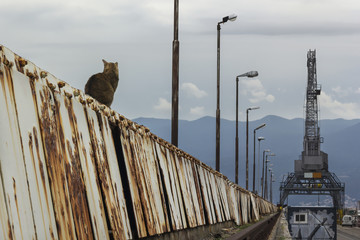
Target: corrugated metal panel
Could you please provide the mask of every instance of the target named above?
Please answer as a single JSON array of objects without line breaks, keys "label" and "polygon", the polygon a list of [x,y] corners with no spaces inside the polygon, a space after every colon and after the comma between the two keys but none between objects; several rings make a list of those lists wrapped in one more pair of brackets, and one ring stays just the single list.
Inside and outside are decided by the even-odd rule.
[{"label": "corrugated metal panel", "polygon": [[[93,231],[95,239],[109,239],[109,235],[103,202],[101,195],[101,190],[97,176],[96,161],[94,157],[94,151],[92,147],[92,143],[88,127],[87,114],[87,106],[74,99],[71,99],[71,104],[73,112],[76,113],[76,117],[73,117],[74,125],[73,133],[76,138],[77,147],[79,151],[79,155],[82,172],[87,199]],[[77,90],[74,94],[74,98],[77,97],[81,99],[85,97],[81,95]]]},{"label": "corrugated metal panel", "polygon": [[102,114],[98,115],[98,119],[101,119],[100,123],[100,127],[104,142],[106,156],[107,162],[109,169],[116,200],[117,209],[116,209],[119,213],[121,218],[116,221],[122,231],[119,236],[122,238],[132,238],[129,219],[122,184],[120,171],[117,157],[113,139],[108,119]]},{"label": "corrugated metal panel", "polygon": [[[9,216],[6,205],[6,199],[4,194],[5,192],[3,186],[3,184],[2,177],[0,179],[0,225],[0,238],[3,239],[11,239],[12,237],[12,230],[10,224],[10,220],[8,216]],[[0,168],[0,175],[2,176],[2,172]]]},{"label": "corrugated metal panel", "polygon": [[252,205],[253,213],[254,211],[255,221],[258,221],[260,219],[259,214],[258,205],[256,203],[254,195],[251,192],[250,197]]},{"label": "corrugated metal panel", "polygon": [[30,195],[33,211],[33,216],[36,228],[37,236],[40,239],[57,239],[58,237],[55,218],[48,179],[48,175],[46,169],[46,163],[43,148],[41,142],[41,132],[39,124],[36,103],[36,96],[32,93],[35,91],[34,86],[34,81],[16,71],[12,71],[11,75],[17,81],[13,81],[14,87],[14,94],[16,101],[19,126],[23,148],[24,160],[26,167]]},{"label": "corrugated metal panel", "polygon": [[3,191],[8,211],[7,211],[10,222],[11,230],[8,234],[9,238],[11,237],[18,239],[24,238],[24,236],[28,236],[30,238],[35,238],[36,236],[32,211],[27,180],[26,168],[24,162],[23,150],[21,144],[21,135],[19,131],[19,127],[17,117],[17,112],[13,88],[13,82],[10,67],[2,65],[0,67],[0,112],[1,110],[0,119],[0,166],[3,185]]},{"label": "corrugated metal panel", "polygon": [[201,170],[200,179],[201,179],[202,187],[202,191],[205,199],[204,204],[205,202],[205,208],[207,212],[208,216],[208,220],[209,224],[213,224],[216,223],[217,219],[216,218],[215,207],[214,207],[212,194],[210,186],[209,176],[209,172],[208,170],[201,167],[201,168],[198,169]]},{"label": "corrugated metal panel", "polygon": [[241,192],[241,208],[242,216],[244,224],[245,224],[249,223],[248,206],[249,202],[247,198],[247,195],[246,194]]},{"label": "corrugated metal panel", "polygon": [[178,202],[178,198],[172,170],[171,166],[169,166],[167,156],[167,152],[166,148],[162,146],[158,143],[154,141],[154,146],[158,158],[159,164],[160,175],[162,176],[164,187],[164,193],[168,202],[169,209],[170,215],[168,217],[171,221],[172,228],[176,230],[183,229],[183,225],[180,207]]},{"label": "corrugated metal panel", "polygon": [[151,236],[173,231],[232,220],[239,224],[244,224],[259,219],[261,214],[267,214],[276,210],[274,205],[233,184],[227,178],[176,147],[152,134],[148,129],[127,119],[44,71],[0,45],[0,172],[1,176],[0,193],[0,238],[77,239],[126,239]]},{"label": "corrugated metal panel", "polygon": [[72,213],[68,188],[68,184],[66,180],[66,176],[64,158],[64,154],[61,148],[59,133],[54,109],[56,108],[54,98],[50,89],[40,81],[35,81],[34,85],[36,94],[36,101],[38,105],[39,118],[40,122],[42,140],[44,148],[44,152],[51,190],[55,214],[58,233],[60,239],[69,238],[76,238],[75,227]]},{"label": "corrugated metal panel", "polygon": [[57,91],[54,91],[53,94],[55,102],[55,113],[60,143],[65,171],[66,175],[65,175],[68,186],[71,208],[74,217],[73,218],[77,237],[81,239],[92,239],[94,238],[93,234],[85,190],[85,187],[80,164],[79,153],[76,136],[74,136],[73,131],[75,129],[73,119],[76,117],[72,109],[71,99]]},{"label": "corrugated metal panel", "polygon": [[[99,124],[97,113],[93,110],[89,108],[86,108],[86,112],[88,119],[89,130],[92,141],[92,145],[93,151],[92,155],[97,166],[98,174],[98,179],[101,190],[104,197],[104,202],[112,234],[115,239],[120,239],[125,238],[126,234],[129,234],[128,231],[124,231],[124,227],[123,225],[127,223],[122,222],[122,218],[121,213],[119,208],[120,206],[118,199],[117,192],[117,186],[116,177],[114,180],[111,175],[105,143],[100,129],[100,122]],[[92,108],[96,109],[95,107]]]}]

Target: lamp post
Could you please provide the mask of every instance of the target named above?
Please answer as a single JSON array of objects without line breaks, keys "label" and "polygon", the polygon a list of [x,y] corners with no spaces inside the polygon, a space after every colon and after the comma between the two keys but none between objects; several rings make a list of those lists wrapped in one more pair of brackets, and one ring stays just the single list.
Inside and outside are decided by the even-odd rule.
[{"label": "lamp post", "polygon": [[257,190],[259,193],[260,189],[260,166],[261,168],[260,161],[260,142],[266,139],[263,137],[258,137],[258,163],[257,167],[258,171],[257,170],[258,178],[258,183]]},{"label": "lamp post", "polygon": [[275,156],[275,155],[273,152],[272,154],[266,155],[265,166],[265,181],[264,194],[264,198],[267,199],[268,199],[268,193],[267,174],[268,169],[267,168],[267,163],[271,161],[266,158],[269,156]]},{"label": "lamp post", "polygon": [[262,170],[261,185],[261,196],[264,197],[264,169],[265,165],[264,167],[265,163],[265,152],[271,152],[269,151],[271,150],[267,149],[263,151],[263,159]]},{"label": "lamp post", "polygon": [[236,128],[235,147],[235,183],[238,184],[238,175],[239,157],[239,147],[238,128],[238,87],[239,77],[248,77],[250,78],[258,76],[258,72],[256,71],[251,71],[237,76],[236,79]]},{"label": "lamp post", "polygon": [[273,175],[272,169],[269,168],[270,174],[270,201],[272,204],[272,189]]},{"label": "lamp post", "polygon": [[249,143],[248,139],[249,133],[248,134],[249,130],[248,132],[249,127],[248,114],[250,110],[255,110],[261,108],[257,106],[258,107],[253,107],[247,108],[246,113],[246,190],[248,190],[248,176],[249,170],[248,172],[249,167],[248,154],[249,146],[248,148]]},{"label": "lamp post", "polygon": [[178,146],[178,114],[179,96],[178,92],[179,86],[179,52],[178,29],[178,12],[179,0],[174,0],[174,33],[172,63],[172,109],[171,132],[171,141],[173,145]]},{"label": "lamp post", "polygon": [[223,18],[223,20],[217,24],[217,99],[216,120],[216,170],[220,172],[220,31],[221,29],[220,24],[224,24],[225,23],[229,20],[231,21],[235,21],[237,17],[236,15],[231,15]]},{"label": "lamp post", "polygon": [[255,156],[256,140],[256,131],[266,126],[265,122],[264,124],[262,124],[256,128],[255,128],[253,132],[254,138],[254,145],[253,160],[254,160],[253,163],[253,193],[255,193],[255,185],[256,169]]}]

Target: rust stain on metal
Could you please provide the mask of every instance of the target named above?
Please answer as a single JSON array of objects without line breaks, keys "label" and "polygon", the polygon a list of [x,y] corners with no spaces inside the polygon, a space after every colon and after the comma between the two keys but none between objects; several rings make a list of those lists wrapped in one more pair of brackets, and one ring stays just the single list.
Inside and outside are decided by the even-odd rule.
[{"label": "rust stain on metal", "polygon": [[8,225],[8,235],[9,239],[13,239],[12,228],[9,220],[7,221]]},{"label": "rust stain on metal", "polygon": [[56,222],[59,238],[68,239],[75,238],[74,224],[72,220],[72,215],[69,206],[69,194],[66,188],[64,165],[63,161],[64,157],[60,149],[59,142],[58,143],[59,137],[57,133],[57,125],[53,110],[51,103],[53,99],[51,92],[44,86],[40,94],[40,114],[41,112],[40,122],[41,130],[45,152],[46,160],[50,181],[53,203],[55,212]]},{"label": "rust stain on metal", "polygon": [[14,197],[16,206],[18,221],[19,221],[19,225],[21,236],[23,239],[23,234],[21,222],[21,217],[19,211],[19,207],[17,199],[16,183],[16,181],[14,177],[12,178],[13,182]]},{"label": "rust stain on metal", "polygon": [[133,153],[131,147],[129,143],[130,141],[130,137],[127,130],[125,128],[121,128],[121,141],[128,173],[128,177],[131,191],[136,222],[137,228],[137,233],[140,238],[147,236],[147,231],[145,223],[144,215],[141,202],[140,195],[143,193],[137,187],[137,172],[135,166]]},{"label": "rust stain on metal", "polygon": [[102,140],[100,138],[101,136],[97,135],[95,129],[100,127],[95,125],[95,121],[88,113],[87,117],[89,126],[89,131],[93,149],[92,156],[93,160],[96,164],[98,169],[99,184],[104,195],[104,201],[106,208],[106,210],[109,216],[110,224],[114,239],[125,239],[125,233],[122,225],[120,213],[118,209],[118,205],[116,203],[116,197],[115,192],[112,186],[111,180],[111,176],[105,147]]},{"label": "rust stain on metal", "polygon": [[42,78],[46,78],[48,74],[47,72],[43,71],[40,72],[40,77]]},{"label": "rust stain on metal", "polygon": [[15,60],[17,71],[18,71],[22,73],[24,73],[24,68],[27,64],[27,61],[26,60],[22,58],[17,56]]},{"label": "rust stain on metal", "polygon": [[[61,95],[57,95],[60,99],[54,98],[56,108],[56,112],[55,116],[57,120],[57,127],[60,138],[60,145],[64,155],[65,174],[68,185],[68,189],[70,198],[70,202],[73,216],[75,216],[74,220],[75,228],[78,237],[85,239],[92,239],[93,237],[91,223],[89,215],[89,211],[87,204],[84,183],[82,177],[81,169],[79,161],[79,156],[77,146],[77,139],[73,134],[72,139],[72,145],[69,140],[65,138],[65,132],[62,119],[61,120],[60,106]],[[71,102],[68,98],[64,98],[65,103],[65,107],[67,107],[68,115],[70,122],[71,129],[74,133],[75,129],[74,125],[76,121],[76,117],[73,112]],[[73,144],[74,148],[71,148]]]}]

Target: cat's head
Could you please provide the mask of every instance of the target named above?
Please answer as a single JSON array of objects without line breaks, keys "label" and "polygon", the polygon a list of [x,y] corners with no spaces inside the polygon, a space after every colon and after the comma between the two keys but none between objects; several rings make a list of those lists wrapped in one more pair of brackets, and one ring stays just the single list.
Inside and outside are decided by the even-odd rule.
[{"label": "cat's head", "polygon": [[107,61],[103,59],[102,62],[103,60],[104,66],[104,73],[115,73],[118,79],[119,76],[118,62],[117,64],[117,62],[113,63],[111,62],[107,62]]}]

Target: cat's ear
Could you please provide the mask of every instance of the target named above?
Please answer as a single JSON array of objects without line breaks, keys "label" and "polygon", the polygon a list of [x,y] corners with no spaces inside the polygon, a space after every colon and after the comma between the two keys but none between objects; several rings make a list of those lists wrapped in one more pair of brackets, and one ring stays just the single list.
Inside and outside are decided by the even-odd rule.
[{"label": "cat's ear", "polygon": [[115,62],[115,64],[118,68],[118,62]]},{"label": "cat's ear", "polygon": [[102,59],[102,60],[105,66],[108,62],[106,60]]}]

